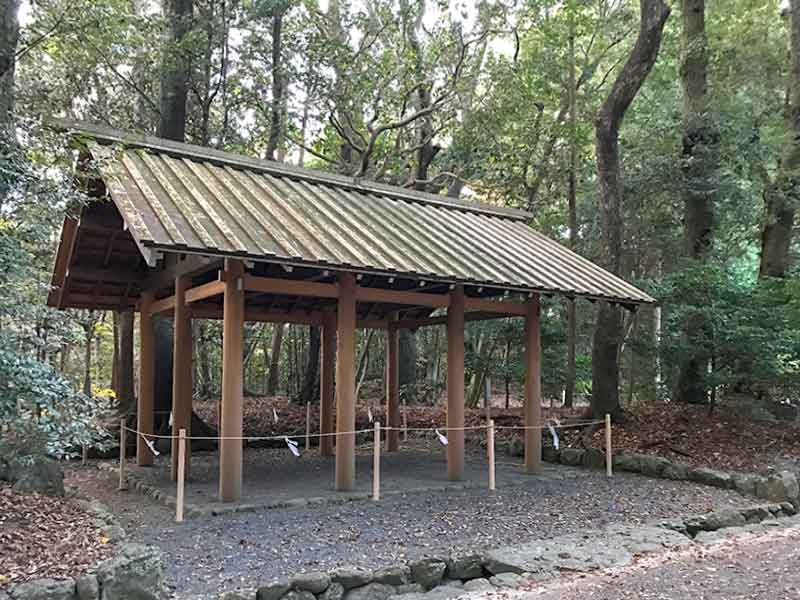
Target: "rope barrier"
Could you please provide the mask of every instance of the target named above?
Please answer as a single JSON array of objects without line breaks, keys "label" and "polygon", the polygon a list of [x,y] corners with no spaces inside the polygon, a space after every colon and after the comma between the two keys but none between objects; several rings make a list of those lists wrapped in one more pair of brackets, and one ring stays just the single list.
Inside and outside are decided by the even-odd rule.
[{"label": "rope barrier", "polygon": [[[282,441],[287,438],[304,437],[304,433],[299,434],[286,434],[270,436],[186,436],[185,440],[202,440],[206,441],[219,440],[263,441]],[[179,439],[179,436],[171,435],[165,435],[145,433],[125,426],[124,429],[136,435],[140,435],[145,439]],[[310,434],[309,437],[314,437],[319,438],[323,437],[365,433],[372,432],[373,428],[352,431],[340,432],[320,433]]]}]

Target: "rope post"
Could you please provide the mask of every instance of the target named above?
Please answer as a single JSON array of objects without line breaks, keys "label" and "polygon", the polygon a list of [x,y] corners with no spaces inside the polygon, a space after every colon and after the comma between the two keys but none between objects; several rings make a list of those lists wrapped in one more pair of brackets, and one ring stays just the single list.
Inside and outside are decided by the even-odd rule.
[{"label": "rope post", "polygon": [[123,491],[128,489],[127,484],[127,480],[125,471],[126,453],[126,420],[123,416],[120,421],[120,445],[119,468],[119,483],[118,490]]},{"label": "rope post", "polygon": [[176,512],[175,521],[181,523],[184,519],[184,506],[185,484],[185,469],[186,447],[186,429],[182,428],[179,430],[178,447],[177,482],[176,505]]},{"label": "rope post", "polygon": [[403,433],[403,443],[407,442],[408,438],[407,413],[407,408],[405,394],[402,399],[402,411]]},{"label": "rope post", "polygon": [[381,446],[380,433],[381,429],[380,422],[376,421],[374,424],[374,441],[373,464],[373,492],[372,497],[373,501],[380,501],[380,444]]},{"label": "rope post", "polygon": [[307,401],[306,412],[306,423],[305,446],[305,450],[309,452],[310,446],[310,430],[311,426],[310,422],[311,414],[311,403]]},{"label": "rope post", "polygon": [[611,424],[611,416],[607,413],[605,416],[605,429],[606,463],[606,473],[607,477],[612,477],[613,473],[612,439]]},{"label": "rope post", "polygon": [[489,468],[489,490],[494,492],[496,488],[495,465],[495,424],[493,419],[490,418],[487,431],[487,444]]},{"label": "rope post", "polygon": [[82,463],[81,461],[82,466],[85,466],[87,462],[88,458],[88,446],[84,444],[83,446],[82,444]]}]

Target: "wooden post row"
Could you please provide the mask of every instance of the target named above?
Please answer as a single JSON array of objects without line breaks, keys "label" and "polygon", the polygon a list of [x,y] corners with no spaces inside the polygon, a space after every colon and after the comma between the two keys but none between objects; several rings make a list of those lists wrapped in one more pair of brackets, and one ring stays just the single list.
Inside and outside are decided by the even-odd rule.
[{"label": "wooden post row", "polygon": [[380,448],[381,442],[380,433],[381,429],[380,422],[376,421],[374,424],[374,441],[373,464],[373,495],[372,499],[375,501],[380,501]]},{"label": "wooden post row", "polygon": [[178,442],[178,452],[177,481],[176,504],[176,522],[182,522],[184,518],[185,477],[186,471],[186,429],[182,427],[179,431]]}]

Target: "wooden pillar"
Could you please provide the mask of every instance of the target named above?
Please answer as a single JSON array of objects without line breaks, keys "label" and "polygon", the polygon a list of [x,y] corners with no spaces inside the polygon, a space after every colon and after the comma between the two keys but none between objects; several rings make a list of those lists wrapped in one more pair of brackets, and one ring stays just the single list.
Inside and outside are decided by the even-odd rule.
[{"label": "wooden pillar", "polygon": [[[243,432],[243,346],[245,306],[244,293],[240,283],[245,268],[241,261],[226,259],[223,316],[223,350],[221,414],[220,433],[221,437],[241,437]],[[220,457],[219,494],[221,502],[235,502],[241,498],[243,445],[242,439],[221,439],[220,444]]]},{"label": "wooden pillar", "polygon": [[[178,449],[177,432],[181,429],[186,429],[188,436],[191,436],[192,393],[192,332],[190,308],[185,302],[185,292],[191,285],[191,279],[187,276],[178,276],[175,283],[174,332],[173,370],[173,380],[172,433],[176,436],[172,441],[171,457],[172,461],[172,479],[177,481]],[[191,443],[187,441],[185,472],[188,478],[191,456]]]},{"label": "wooden pillar", "polygon": [[[137,397],[137,430],[146,434],[153,434],[154,412],[154,339],[153,320],[149,310],[154,298],[153,293],[144,291],[140,299],[140,323],[139,382],[139,389]],[[152,465],[154,458],[142,435],[137,435],[136,444],[136,459],[139,466]]]},{"label": "wooden pillar", "polygon": [[541,447],[541,418],[541,374],[540,308],[539,295],[533,295],[527,304],[528,309],[525,325],[525,365],[526,369],[524,403],[524,423],[526,427],[537,426],[537,429],[525,429],[525,472],[530,473],[538,473],[542,470]]},{"label": "wooden pillar", "polygon": [[[332,311],[323,311],[321,354],[320,389],[320,433],[334,433],[333,417],[334,411],[334,395],[336,339],[336,313]],[[325,436],[320,438],[319,452],[323,456],[333,456],[334,439],[332,436]]]},{"label": "wooden pillar", "polygon": [[392,322],[397,321],[397,313],[393,313],[389,319],[389,326],[386,331],[386,348],[385,352],[386,370],[385,378],[386,384],[387,407],[386,411],[387,417],[386,423],[390,428],[386,434],[386,452],[396,452],[399,447],[399,438],[400,416],[399,389],[399,333],[397,329],[392,327]]},{"label": "wooden pillar", "polygon": [[[447,428],[458,428],[464,426],[465,399],[464,366],[464,319],[465,300],[463,285],[457,285],[451,294],[450,304],[447,310],[447,332],[448,344],[447,365],[448,369],[447,386],[448,403],[447,408]],[[464,473],[464,430],[447,431],[448,442],[447,449],[447,465],[448,479],[454,481],[463,479]]]},{"label": "wooden pillar", "polygon": [[[344,273],[339,278],[339,294],[337,306],[337,348],[336,371],[336,433],[355,431],[355,334],[356,320],[355,277],[349,273]],[[355,434],[350,433],[345,435],[337,435],[336,443],[335,488],[340,491],[348,491],[354,489],[355,475]]]}]

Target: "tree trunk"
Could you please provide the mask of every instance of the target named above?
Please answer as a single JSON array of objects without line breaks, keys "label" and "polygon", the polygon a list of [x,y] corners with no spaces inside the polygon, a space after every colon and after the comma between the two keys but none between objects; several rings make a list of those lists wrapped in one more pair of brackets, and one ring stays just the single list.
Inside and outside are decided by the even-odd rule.
[{"label": "tree trunk", "polygon": [[119,311],[117,321],[117,330],[118,336],[115,390],[121,414],[135,414],[134,381],[134,348],[134,313],[130,311]]},{"label": "tree trunk", "polygon": [[190,72],[190,54],[186,46],[192,22],[193,12],[193,0],[164,0],[164,9],[167,26],[164,36],[165,44],[161,68],[161,82],[160,117],[158,131],[158,136],[177,141],[184,141],[187,110],[187,95]]},{"label": "tree trunk", "polygon": [[[683,120],[682,159],[685,241],[688,258],[699,264],[706,263],[713,241],[713,208],[714,194],[717,184],[715,175],[717,159],[718,134],[707,112],[707,44],[705,32],[704,5],[706,0],[681,0],[682,24],[682,49],[680,74],[683,91]],[[689,353],[681,363],[674,395],[676,400],[697,404],[707,402],[705,375],[711,350],[708,346],[707,323],[701,313],[689,314],[684,325],[684,340]]]},{"label": "tree trunk", "polygon": [[85,326],[84,366],[83,393],[87,396],[92,396],[92,383],[91,372],[92,354],[93,332],[93,326]]},{"label": "tree trunk", "polygon": [[320,376],[319,375],[320,355],[321,339],[321,328],[318,326],[310,326],[310,337],[303,382],[300,398],[302,405],[313,401],[318,396]]},{"label": "tree trunk", "polygon": [[19,0],[0,0],[0,139],[7,140],[14,138],[13,132],[15,95],[15,58],[19,34],[18,14],[19,6]]},{"label": "tree trunk", "polygon": [[[621,212],[623,193],[618,143],[619,130],[625,114],[654,65],[658,55],[664,25],[670,13],[669,7],[661,0],[640,0],[640,28],[635,45],[595,118],[597,167],[600,191],[601,261],[604,267],[618,276],[621,271],[622,233],[623,226]],[[623,336],[621,308],[604,301],[599,307],[592,350],[592,412],[596,418],[608,412],[618,419],[622,412],[619,400],[619,368],[618,355]]]},{"label": "tree trunk", "polygon": [[409,329],[401,329],[398,336],[399,340],[399,367],[398,378],[399,386],[404,392],[407,402],[411,403],[415,400],[416,394],[416,361],[417,357],[416,346],[416,336],[415,332]]},{"label": "tree trunk", "polygon": [[279,363],[280,355],[284,333],[285,325],[281,323],[275,323],[273,326],[269,372],[267,383],[266,394],[273,397],[277,392],[279,383]]},{"label": "tree trunk", "polygon": [[788,89],[788,99],[786,111],[786,140],[782,159],[776,181],[767,187],[765,193],[766,221],[762,231],[759,277],[785,277],[789,264],[789,252],[796,209],[800,200],[798,171],[800,167],[800,0],[790,0],[789,5],[790,38],[789,51],[791,67],[789,74]]},{"label": "tree trunk", "polygon": [[270,160],[276,160],[276,152],[282,143],[283,108],[285,91],[282,57],[282,30],[284,11],[282,3],[276,3],[273,13],[272,22],[272,96],[270,132],[265,156]]}]

